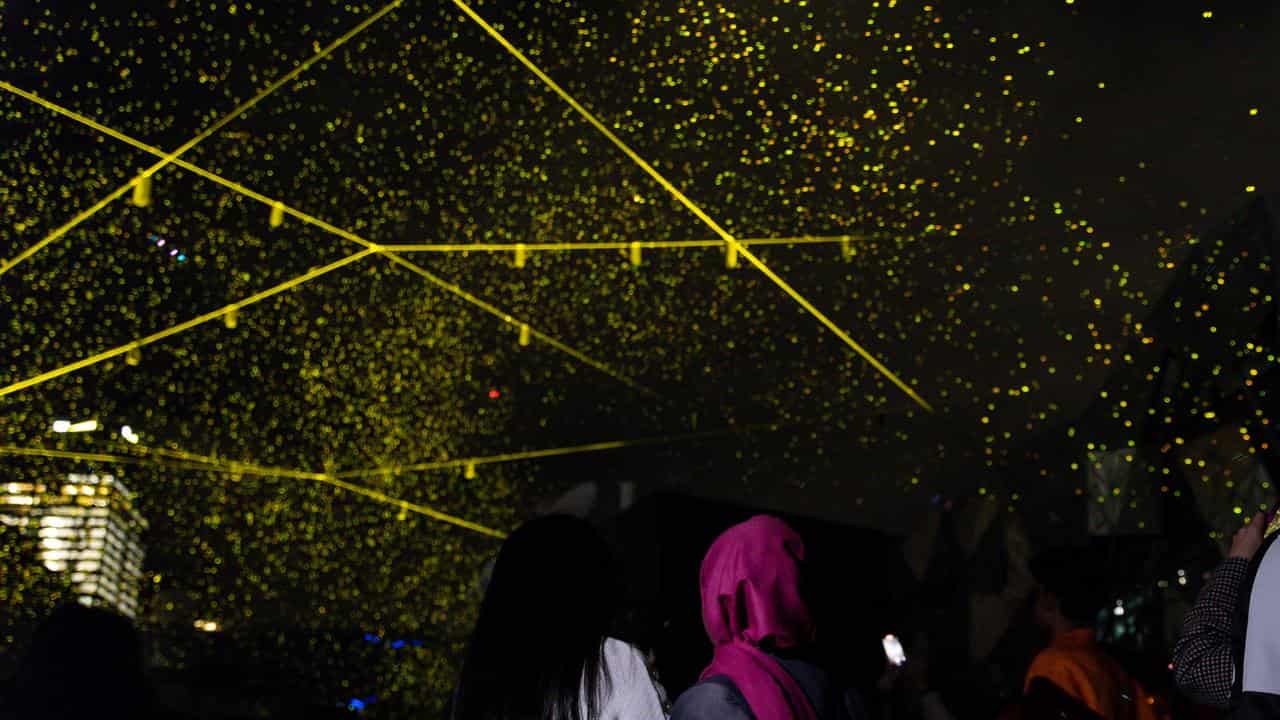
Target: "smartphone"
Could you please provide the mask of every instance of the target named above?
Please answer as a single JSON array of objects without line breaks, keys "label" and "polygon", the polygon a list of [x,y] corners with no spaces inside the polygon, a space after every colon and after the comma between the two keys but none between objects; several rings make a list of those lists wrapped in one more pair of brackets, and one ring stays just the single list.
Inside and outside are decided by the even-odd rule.
[{"label": "smartphone", "polygon": [[888,634],[883,637],[882,643],[885,655],[888,662],[895,667],[902,667],[906,662],[906,655],[899,639],[893,634]]}]

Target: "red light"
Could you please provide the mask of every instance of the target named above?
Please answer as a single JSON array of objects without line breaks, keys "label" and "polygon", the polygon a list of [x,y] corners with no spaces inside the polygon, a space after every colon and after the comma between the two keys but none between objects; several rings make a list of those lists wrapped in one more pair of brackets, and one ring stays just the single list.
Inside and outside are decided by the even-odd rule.
[{"label": "red light", "polygon": [[491,389],[488,394],[489,399],[497,399],[501,397],[501,392],[497,389]]}]

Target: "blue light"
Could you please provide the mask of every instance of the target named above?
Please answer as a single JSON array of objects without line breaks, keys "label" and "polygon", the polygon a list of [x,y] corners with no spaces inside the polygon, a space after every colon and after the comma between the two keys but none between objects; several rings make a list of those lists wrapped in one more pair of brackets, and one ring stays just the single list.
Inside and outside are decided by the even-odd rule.
[{"label": "blue light", "polygon": [[403,640],[395,640],[391,645],[392,649],[400,649],[406,646],[406,642]]},{"label": "blue light", "polygon": [[378,643],[382,640],[380,637],[374,634],[370,633],[365,633],[364,638],[367,641],[373,643]]},{"label": "blue light", "polygon": [[358,698],[353,698],[348,705],[349,710],[357,711],[361,711],[365,709],[366,705],[364,701]]}]

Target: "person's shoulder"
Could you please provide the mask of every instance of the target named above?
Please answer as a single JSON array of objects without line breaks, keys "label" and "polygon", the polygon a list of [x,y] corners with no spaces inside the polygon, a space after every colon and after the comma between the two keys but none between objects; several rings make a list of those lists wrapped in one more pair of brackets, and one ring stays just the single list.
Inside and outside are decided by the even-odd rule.
[{"label": "person's shoulder", "polygon": [[736,704],[741,699],[741,695],[731,683],[721,678],[713,678],[699,682],[681,694],[676,703],[676,707],[687,706],[695,706],[710,703],[718,706],[725,703]]},{"label": "person's shoulder", "polygon": [[671,720],[714,720],[737,719],[747,720],[753,717],[741,694],[727,679],[711,678],[698,683],[681,694],[672,709]]},{"label": "person's shoulder", "polygon": [[1081,659],[1078,654],[1068,649],[1053,647],[1049,647],[1040,651],[1033,659],[1027,671],[1026,678],[1028,682],[1035,677],[1043,677],[1056,680],[1064,675],[1073,675],[1082,664]]},{"label": "person's shoulder", "polygon": [[643,653],[635,646],[627,642],[609,636],[604,642],[603,654],[608,664],[612,667],[617,665],[621,668],[631,669],[636,667],[647,668]]},{"label": "person's shoulder", "polygon": [[615,638],[606,638],[603,649],[603,656],[611,682],[624,687],[633,685],[646,686],[652,684],[652,676],[643,654],[636,646]]},{"label": "person's shoulder", "polygon": [[1076,664],[1078,661],[1078,652],[1072,649],[1056,647],[1046,647],[1036,654],[1032,661],[1032,667],[1041,664]]},{"label": "person's shoulder", "polygon": [[612,638],[605,638],[603,656],[606,667],[602,669],[607,673],[609,702],[601,717],[618,718],[660,718],[666,716],[663,707],[666,701],[664,693],[652,675],[641,651],[631,644]]},{"label": "person's shoulder", "polygon": [[604,649],[607,654],[620,656],[633,654],[639,656],[640,652],[638,648],[630,643],[613,637],[606,637],[604,641]]}]

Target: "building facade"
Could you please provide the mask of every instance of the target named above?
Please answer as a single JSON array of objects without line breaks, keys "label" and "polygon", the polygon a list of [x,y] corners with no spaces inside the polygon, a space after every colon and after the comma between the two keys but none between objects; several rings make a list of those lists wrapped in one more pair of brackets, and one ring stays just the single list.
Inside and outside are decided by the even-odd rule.
[{"label": "building facade", "polygon": [[17,527],[38,538],[38,559],[48,570],[69,575],[74,591],[82,603],[110,608],[130,617],[137,615],[144,552],[142,536],[146,523],[134,506],[134,495],[116,478],[109,475],[69,474],[60,482],[51,484],[22,482],[0,483],[0,522]]}]

